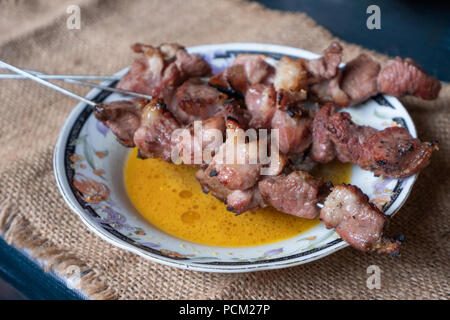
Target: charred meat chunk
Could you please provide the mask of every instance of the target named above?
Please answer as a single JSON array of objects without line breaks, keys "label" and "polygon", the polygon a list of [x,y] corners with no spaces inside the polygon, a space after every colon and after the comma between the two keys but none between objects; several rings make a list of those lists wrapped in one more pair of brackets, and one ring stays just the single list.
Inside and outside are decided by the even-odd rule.
[{"label": "charred meat chunk", "polygon": [[315,218],[319,213],[319,209],[316,204],[322,201],[327,196],[326,185],[321,179],[316,179],[307,172],[295,171],[287,175],[281,175],[273,177],[267,177],[258,182],[258,187],[264,201],[278,210],[282,212],[309,219]]},{"label": "charred meat chunk", "polygon": [[142,110],[148,101],[144,99],[136,99],[131,101],[116,101],[97,105],[94,110],[95,117],[111,130],[116,137],[118,142],[127,147],[134,147],[135,145],[133,139],[135,133],[141,123],[141,118]]},{"label": "charred meat chunk", "polygon": [[181,86],[176,89],[175,95],[168,107],[169,111],[173,114],[180,123],[184,124],[188,124],[196,120],[204,120],[214,115],[223,107],[223,103],[227,100],[227,96],[223,93],[205,83],[198,78],[192,78],[184,82]]},{"label": "charred meat chunk", "polygon": [[172,156],[172,146],[173,148],[172,136],[175,130],[180,128],[179,124],[170,113],[164,110],[164,105],[162,101],[154,98],[150,103],[146,105],[142,113],[141,124],[134,135],[134,144],[138,147],[142,158],[160,158],[167,162],[171,162]]},{"label": "charred meat chunk", "polygon": [[342,162],[346,163],[349,162],[357,165],[363,143],[374,134],[378,131],[370,126],[359,126],[352,121],[349,113],[343,112],[335,113],[329,117],[327,128],[331,140],[334,144],[337,158]]},{"label": "charred meat chunk", "polygon": [[393,178],[403,178],[415,174],[428,165],[433,151],[439,148],[437,142],[424,142],[412,137],[405,128],[397,127],[391,127],[375,133],[362,145],[362,151],[358,160],[360,168],[372,171],[376,175],[387,176]]},{"label": "charred meat chunk", "polygon": [[336,154],[334,145],[329,136],[329,133],[327,128],[329,121],[330,116],[335,113],[335,106],[332,104],[326,104],[317,112],[314,118],[312,126],[312,135],[313,139],[310,155],[311,159],[317,162],[322,163],[327,163],[331,161],[335,158]]},{"label": "charred meat chunk", "polygon": [[328,195],[320,212],[320,218],[325,224],[327,228],[334,228],[341,238],[355,248],[364,251],[375,251],[397,255],[401,241],[389,240],[383,237],[383,230],[388,220],[379,209],[369,201],[368,197],[356,186],[342,184],[332,188],[332,192]]}]

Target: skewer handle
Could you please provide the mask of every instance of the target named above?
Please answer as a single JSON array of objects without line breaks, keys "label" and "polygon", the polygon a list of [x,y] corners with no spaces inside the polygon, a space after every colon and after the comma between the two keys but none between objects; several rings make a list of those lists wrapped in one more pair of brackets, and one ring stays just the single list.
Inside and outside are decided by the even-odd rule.
[{"label": "skewer handle", "polygon": [[63,88],[53,84],[36,76],[21,69],[4,62],[0,60],[0,66],[2,66],[14,72],[22,75],[45,86],[46,86],[62,93],[68,96],[83,102],[87,104],[93,106],[98,105],[94,102],[84,98],[67,90]]},{"label": "skewer handle", "polygon": [[[39,78],[49,80],[94,80],[111,81],[120,80],[120,78],[118,77],[111,76],[79,75],[51,75],[41,74],[43,75],[38,75]],[[8,74],[0,74],[0,79],[25,79],[28,78],[22,75]],[[31,72],[29,73],[36,74],[35,72]]]}]

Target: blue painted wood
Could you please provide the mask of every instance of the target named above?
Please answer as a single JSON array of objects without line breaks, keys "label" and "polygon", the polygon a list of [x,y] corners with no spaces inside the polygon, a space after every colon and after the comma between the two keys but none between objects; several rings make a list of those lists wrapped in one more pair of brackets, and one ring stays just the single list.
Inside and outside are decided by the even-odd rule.
[{"label": "blue painted wood", "polygon": [[[39,265],[23,252],[16,249],[8,245],[0,236],[0,278],[11,285],[9,286],[0,286],[0,296],[4,299],[8,298],[13,299],[31,299],[74,300],[83,299],[82,294],[74,290],[69,289],[63,281],[54,274],[45,272]],[[10,286],[15,288],[15,290],[11,290]]]},{"label": "blue painted wood", "polygon": [[[358,44],[370,49],[392,56],[411,57],[417,62],[429,73],[442,81],[450,81],[450,1],[395,0],[256,0],[258,2],[274,9],[305,12],[336,36],[346,41]],[[378,5],[381,10],[381,30],[369,30],[365,24],[370,14],[365,13],[368,5]]]}]

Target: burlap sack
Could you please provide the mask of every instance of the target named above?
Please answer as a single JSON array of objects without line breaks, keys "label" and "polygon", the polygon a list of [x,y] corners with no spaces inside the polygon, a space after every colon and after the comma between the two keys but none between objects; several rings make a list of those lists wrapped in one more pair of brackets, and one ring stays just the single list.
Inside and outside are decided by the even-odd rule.
[{"label": "burlap sack", "polygon": [[[180,270],[159,265],[112,246],[91,233],[65,204],[56,187],[52,167],[52,152],[61,126],[76,101],[29,81],[1,80],[0,85],[0,231],[5,239],[14,246],[29,249],[32,255],[47,263],[47,267],[64,276],[69,265],[78,265],[86,272],[78,285],[89,298],[152,299],[323,299],[449,299],[449,245],[450,231],[448,211],[450,201],[449,164],[450,120],[449,116],[450,86],[445,85],[437,102],[425,102],[414,99],[402,99],[412,116],[423,139],[439,139],[441,150],[434,155],[431,165],[421,174],[407,203],[393,221],[391,231],[405,233],[407,238],[400,259],[363,253],[347,248],[318,261],[288,269],[247,274],[213,274]],[[128,45],[137,41],[155,44],[174,41],[187,45],[245,41],[282,44],[319,52],[333,40],[333,36],[302,13],[284,13],[267,10],[257,4],[240,1],[179,0],[151,1],[98,1],[94,0],[62,1],[24,1],[2,0],[0,4],[0,58],[16,65],[49,73],[111,74],[130,64],[134,56]],[[68,30],[66,9],[69,3],[81,6],[81,30]],[[367,268],[377,264],[382,270],[381,289],[367,289]],[[353,57],[364,49],[345,43],[345,60]],[[68,87],[83,96],[88,89]],[[387,57],[376,55],[381,61]]]}]

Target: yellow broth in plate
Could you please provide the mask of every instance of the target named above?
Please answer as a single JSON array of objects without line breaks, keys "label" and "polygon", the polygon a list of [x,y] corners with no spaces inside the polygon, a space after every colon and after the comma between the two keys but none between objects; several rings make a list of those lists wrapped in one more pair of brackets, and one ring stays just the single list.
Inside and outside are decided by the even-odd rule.
[{"label": "yellow broth in plate", "polygon": [[[158,228],[172,235],[185,240],[207,245],[236,247],[241,246],[250,246],[266,244],[286,239],[304,232],[317,225],[320,221],[316,219],[309,220],[282,213],[270,207],[237,215],[228,211],[223,203],[212,196],[203,193],[199,184],[195,177],[196,168],[168,163],[160,159],[138,159],[136,147],[129,153],[124,170],[124,177],[127,194],[135,207],[148,221]],[[350,181],[351,175],[351,165],[334,162],[315,168],[313,174],[317,177],[322,177],[336,184]]]}]

